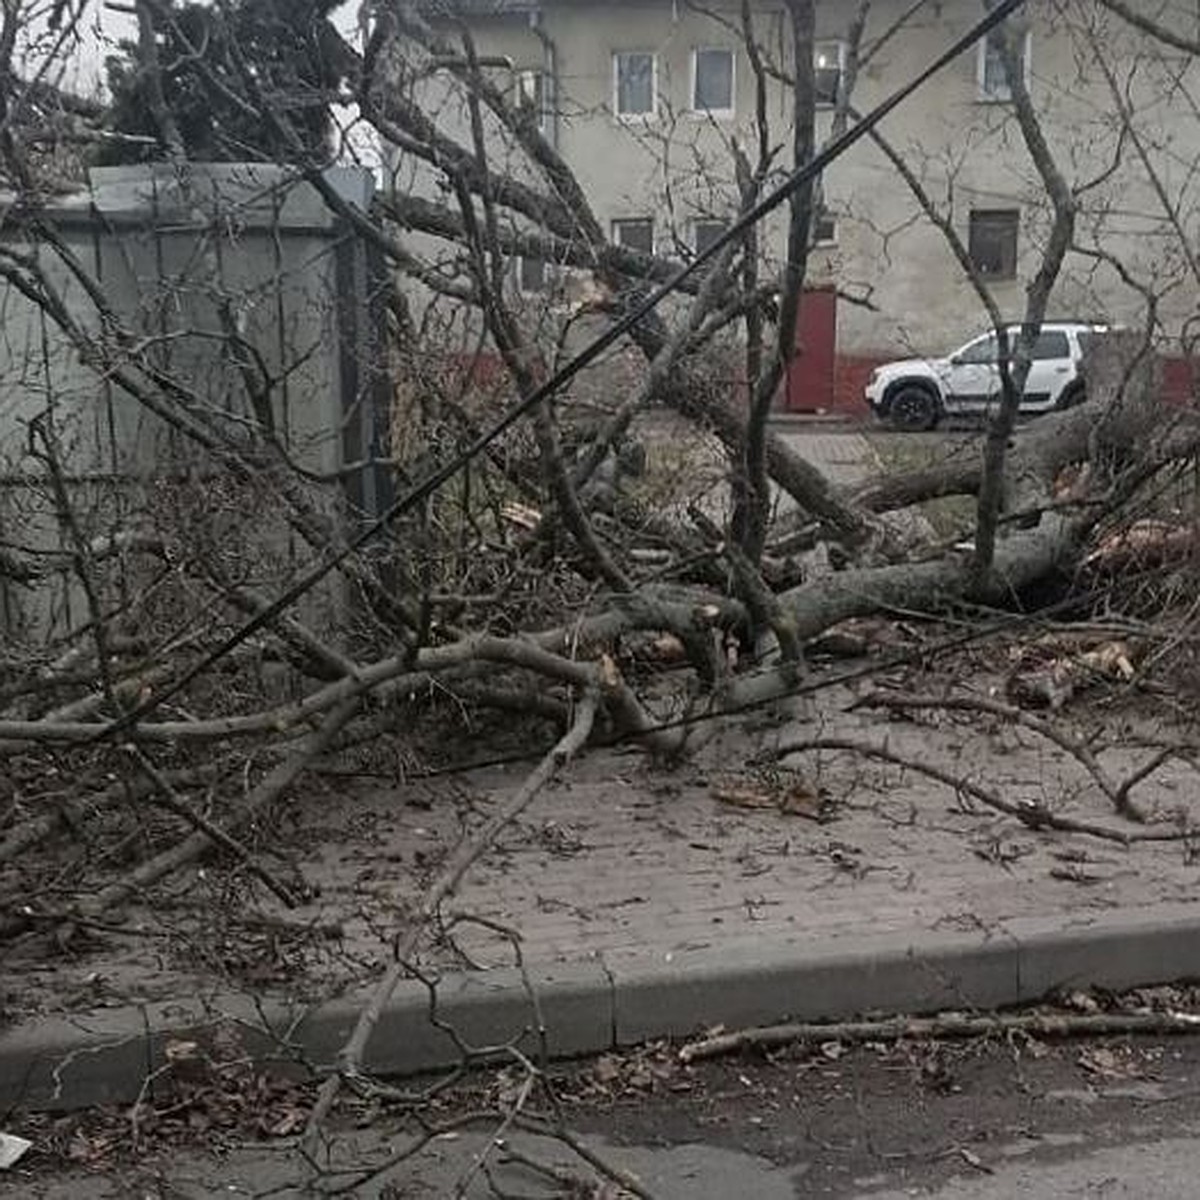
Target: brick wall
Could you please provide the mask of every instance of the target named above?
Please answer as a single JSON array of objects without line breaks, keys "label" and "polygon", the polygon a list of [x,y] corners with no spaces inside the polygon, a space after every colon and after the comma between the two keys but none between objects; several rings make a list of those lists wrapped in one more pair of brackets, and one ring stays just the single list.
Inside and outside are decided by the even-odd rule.
[{"label": "brick wall", "polygon": [[872,356],[839,354],[835,363],[834,390],[832,409],[836,413],[860,417],[869,415],[870,411],[863,394],[872,371],[882,363],[888,361],[889,356],[883,355]]}]

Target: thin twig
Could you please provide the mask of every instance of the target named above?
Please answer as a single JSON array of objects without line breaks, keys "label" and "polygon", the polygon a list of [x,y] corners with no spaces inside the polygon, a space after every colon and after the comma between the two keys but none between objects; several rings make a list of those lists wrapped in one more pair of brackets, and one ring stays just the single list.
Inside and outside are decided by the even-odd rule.
[{"label": "thin twig", "polygon": [[857,701],[853,707],[878,708],[894,711],[938,709],[948,711],[972,712],[995,716],[1022,726],[1053,743],[1080,763],[1121,815],[1143,824],[1147,816],[1130,802],[1129,795],[1132,787],[1143,780],[1172,756],[1173,751],[1166,751],[1122,783],[1112,780],[1088,745],[1054,723],[1018,707],[986,697],[974,696],[927,696],[905,693],[875,692]]},{"label": "thin twig", "polygon": [[824,751],[839,751],[884,761],[918,773],[942,783],[961,795],[966,795],[992,808],[1015,818],[1030,829],[1050,829],[1081,834],[1126,845],[1145,842],[1164,842],[1186,840],[1196,836],[1196,829],[1190,825],[1175,828],[1171,831],[1148,829],[1128,831],[1060,816],[1050,811],[1045,805],[1031,801],[1015,802],[1007,800],[994,790],[968,779],[954,775],[935,766],[902,755],[885,746],[845,737],[817,737],[788,741],[770,752],[773,759],[781,759],[791,755]]},{"label": "thin twig", "polygon": [[343,1079],[361,1074],[364,1053],[369,1039],[397,985],[409,972],[408,964],[429,921],[435,917],[442,903],[455,892],[471,866],[488,850],[502,831],[523,812],[557,773],[583,747],[591,733],[599,705],[598,688],[592,687],[585,693],[578,706],[572,726],[532,772],[519,790],[469,839],[460,844],[422,898],[407,933],[397,940],[393,962],[376,988],[339,1055],[337,1070],[323,1082],[308,1123],[305,1140],[310,1144],[316,1139],[336,1099]]}]

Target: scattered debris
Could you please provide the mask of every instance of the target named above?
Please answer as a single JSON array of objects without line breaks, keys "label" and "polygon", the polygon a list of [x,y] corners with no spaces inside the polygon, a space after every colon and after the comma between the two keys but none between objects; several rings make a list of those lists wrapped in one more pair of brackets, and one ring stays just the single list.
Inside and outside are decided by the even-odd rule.
[{"label": "scattered debris", "polygon": [[1196,551],[1198,528],[1196,523],[1179,520],[1141,519],[1102,538],[1094,549],[1083,560],[1083,567],[1110,573],[1115,573],[1160,566],[1186,557]]},{"label": "scattered debris", "polygon": [[538,529],[542,520],[542,515],[539,510],[516,502],[511,501],[504,504],[501,509],[501,514],[505,521],[517,527],[532,532]]},{"label": "scattered debris", "polygon": [[1126,683],[1134,678],[1141,649],[1125,640],[1096,640],[1089,642],[1057,635],[1049,635],[1010,649],[1010,667],[1005,680],[1004,691],[1010,701],[1022,707],[1058,711],[1079,692],[1096,683],[1105,682]]},{"label": "scattered debris", "polygon": [[718,802],[732,807],[750,810],[773,810],[787,816],[793,816],[824,823],[835,816],[835,803],[822,789],[815,788],[793,772],[763,772],[750,780],[715,784],[710,792]]},{"label": "scattered debris", "polygon": [[10,1133],[0,1132],[0,1170],[8,1170],[15,1166],[32,1147],[33,1143],[25,1138]]}]

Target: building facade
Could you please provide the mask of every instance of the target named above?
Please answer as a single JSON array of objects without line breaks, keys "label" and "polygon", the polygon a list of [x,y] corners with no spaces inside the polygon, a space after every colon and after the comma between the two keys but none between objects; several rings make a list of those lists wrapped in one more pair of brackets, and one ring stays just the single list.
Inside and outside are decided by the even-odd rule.
[{"label": "building facade", "polygon": [[[436,0],[427,13],[452,41],[464,22],[492,78],[535,114],[544,135],[571,168],[609,237],[618,244],[680,260],[707,246],[738,209],[737,157],[755,162],[764,125],[776,180],[790,167],[792,34],[785,5],[768,0],[615,0]],[[1013,114],[1008,78],[995,39],[987,39],[946,67],[881,124],[884,145],[866,138],[827,170],[813,232],[801,342],[809,355],[831,363],[781,400],[795,408],[847,408],[860,403],[863,377],[881,359],[948,351],[987,325],[987,312],[948,244],[942,222],[955,231],[1005,318],[1019,320],[1041,258],[1052,217],[1047,194]],[[1175,361],[1188,358],[1199,273],[1196,163],[1200,156],[1200,111],[1191,98],[1198,73],[1193,59],[1126,25],[1096,0],[1030,0],[1014,23],[1025,78],[1055,163],[1077,196],[1076,240],[1054,291],[1051,316],[1154,326],[1161,352]],[[981,19],[982,0],[874,0],[856,36],[857,3],[819,0],[813,45],[817,145],[897,91]],[[531,257],[514,264],[518,289],[535,296],[562,282],[554,267]],[[764,229],[764,254],[777,267],[782,262],[783,222],[775,218]],[[1176,367],[1171,383],[1187,384],[1186,373]]]}]

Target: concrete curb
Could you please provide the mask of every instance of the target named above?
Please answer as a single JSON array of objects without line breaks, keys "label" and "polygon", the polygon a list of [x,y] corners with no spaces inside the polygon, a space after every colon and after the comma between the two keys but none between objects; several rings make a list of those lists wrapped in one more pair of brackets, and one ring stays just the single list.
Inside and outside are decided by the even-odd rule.
[{"label": "concrete curb", "polygon": [[[788,1020],[832,1020],[864,1015],[989,1009],[1036,1000],[1057,989],[1096,986],[1116,989],[1200,978],[1200,910],[1172,905],[1073,921],[1046,919],[1010,921],[1001,933],[920,933],[822,941],[796,937],[754,940],[732,947],[616,957],[605,961],[530,968],[529,981],[536,992],[551,1055],[564,1058],[600,1052],[658,1037],[684,1037],[719,1023],[730,1028]],[[165,1083],[165,1047],[176,1038],[211,1046],[236,1029],[241,1051],[259,1061],[318,1071],[332,1063],[360,1013],[363,996],[344,998],[305,1010],[234,995],[97,1011],[70,1018],[51,1018],[0,1032],[0,1109],[74,1109],[129,1102]],[[367,1068],[380,1075],[406,1075],[453,1066],[461,1055],[447,1028],[472,1047],[498,1046],[517,1039],[533,1050],[535,1016],[520,972],[500,970],[444,976],[437,985],[436,1024],[431,1021],[431,997],[425,985],[410,981],[399,986],[368,1047]]]}]

